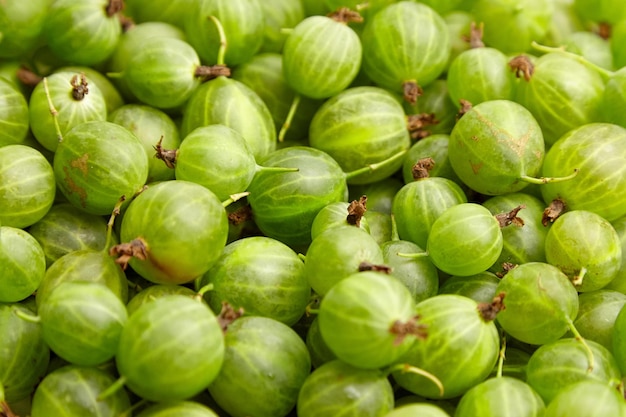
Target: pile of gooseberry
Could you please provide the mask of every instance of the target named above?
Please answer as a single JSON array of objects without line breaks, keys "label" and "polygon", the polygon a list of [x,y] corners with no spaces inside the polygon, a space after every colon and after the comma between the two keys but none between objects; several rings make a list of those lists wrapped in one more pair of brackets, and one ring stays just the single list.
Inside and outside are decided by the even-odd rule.
[{"label": "pile of gooseberry", "polygon": [[626,417],[626,7],[617,0],[0,0],[0,417],[579,417]]}]

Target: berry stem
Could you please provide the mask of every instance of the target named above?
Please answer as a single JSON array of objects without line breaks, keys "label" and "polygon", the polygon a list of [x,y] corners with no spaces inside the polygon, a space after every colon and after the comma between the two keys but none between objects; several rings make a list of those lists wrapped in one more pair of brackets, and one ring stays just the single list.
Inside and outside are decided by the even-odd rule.
[{"label": "berry stem", "polygon": [[41,320],[40,316],[30,314],[19,309],[15,309],[14,311],[15,313],[19,318],[32,323],[39,323],[42,321]]},{"label": "berry stem", "polygon": [[575,178],[579,171],[577,167],[572,174],[562,177],[541,177],[537,178],[524,175],[520,176],[521,180],[532,184],[543,185],[541,184],[560,182],[566,181]]},{"label": "berry stem", "polygon": [[105,399],[112,395],[118,391],[123,388],[127,381],[126,377],[125,376],[121,376],[115,381],[97,397],[97,400],[100,401]]},{"label": "berry stem", "polygon": [[586,267],[582,267],[578,273],[573,277],[572,282],[575,286],[581,286],[583,283],[584,276],[586,275],[587,271],[588,271]]},{"label": "berry stem", "polygon": [[577,341],[581,342],[587,354],[588,364],[587,373],[591,373],[594,369],[595,361],[593,353],[586,341],[579,332],[576,328],[572,319],[568,317],[567,320],[568,326],[570,330],[574,336]]},{"label": "berry stem", "polygon": [[399,241],[400,239],[397,227],[397,223],[394,215],[392,214],[390,215],[391,219],[391,241]]},{"label": "berry stem", "polygon": [[444,394],[444,387],[441,381],[434,375],[422,369],[416,367],[409,364],[404,363],[400,363],[391,366],[382,372],[388,375],[392,373],[397,371],[403,373],[410,372],[424,377],[428,379],[434,383],[438,387],[441,398]]},{"label": "berry stem", "polygon": [[4,398],[3,388],[1,384],[0,385],[0,415],[8,417],[19,417],[13,413],[8,404],[3,398]]},{"label": "berry stem", "polygon": [[228,44],[227,45],[227,40],[225,32],[221,23],[216,16],[211,15],[209,17],[215,25],[218,31],[220,42],[220,46],[218,50],[217,61],[217,65],[225,65],[225,56]]},{"label": "berry stem", "polygon": [[228,199],[222,202],[223,207],[226,207],[242,198],[246,197],[251,193],[247,192],[240,192],[242,193],[238,193],[230,195]]},{"label": "berry stem", "polygon": [[119,417],[131,417],[134,413],[134,411],[144,406],[150,402],[146,399],[142,399],[133,404],[127,409],[120,414]]},{"label": "berry stem", "polygon": [[407,258],[411,258],[415,259],[429,256],[429,253],[426,251],[422,252],[409,253],[399,252],[395,254],[398,256]]},{"label": "berry stem", "polygon": [[350,172],[346,173],[345,172],[346,180],[353,178],[359,175],[369,173],[377,170],[378,169],[394,162],[405,157],[407,150],[403,150],[378,163],[370,164],[366,166]]},{"label": "berry stem", "polygon": [[300,168],[294,167],[269,167],[258,165],[256,167],[256,172],[274,172],[278,173],[293,172],[298,172]]},{"label": "berry stem", "polygon": [[118,201],[115,205],[107,224],[107,228],[106,239],[104,248],[105,252],[109,250],[112,242],[112,234],[114,222],[116,218],[121,212],[121,207],[124,203],[126,199],[126,195],[122,195]]},{"label": "berry stem", "polygon": [[595,71],[601,75],[604,79],[604,81],[607,81],[615,75],[615,72],[607,70],[593,63],[584,57],[580,55],[568,51],[563,47],[552,47],[540,44],[534,40],[531,44],[533,48],[541,52],[548,53],[554,52],[561,53],[570,57],[582,64]]},{"label": "berry stem", "polygon": [[286,118],[279,132],[278,137],[278,142],[283,142],[287,132],[292,122],[298,107],[300,103],[301,97],[299,94],[295,94],[290,107]]},{"label": "berry stem", "polygon": [[52,101],[47,80],[47,77],[43,77],[43,83],[44,89],[48,103],[50,112],[53,118],[55,129],[59,143],[63,141],[63,138],[58,120],[58,112],[55,107]]},{"label": "berry stem", "polygon": [[198,300],[202,300],[203,296],[208,292],[213,290],[215,288],[214,287],[213,283],[209,283],[201,287],[197,290],[197,294],[196,297]]},{"label": "berry stem", "polygon": [[502,339],[501,348],[499,352],[498,365],[496,376],[500,379],[503,375],[503,370],[505,357],[506,345],[506,336],[504,335],[503,334]]}]

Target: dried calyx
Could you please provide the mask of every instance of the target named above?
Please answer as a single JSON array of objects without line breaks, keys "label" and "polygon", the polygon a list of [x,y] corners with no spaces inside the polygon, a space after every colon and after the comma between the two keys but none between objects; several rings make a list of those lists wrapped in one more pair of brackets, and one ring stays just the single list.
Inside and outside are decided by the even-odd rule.
[{"label": "dried calyx", "polygon": [[520,205],[508,212],[497,214],[495,217],[498,221],[501,228],[508,226],[512,224],[518,227],[523,227],[524,223],[523,219],[517,216],[520,210],[521,210],[527,207],[524,205]]},{"label": "dried calyx", "polygon": [[328,17],[338,22],[347,24],[350,23],[363,23],[363,17],[356,11],[350,9],[346,7],[342,7],[327,14]]},{"label": "dried calyx", "polygon": [[392,268],[388,266],[379,264],[373,264],[365,261],[360,263],[358,268],[358,272],[372,271],[377,272],[381,272],[387,274],[391,274],[392,270]]},{"label": "dried calyx", "polygon": [[512,71],[514,71],[516,77],[521,78],[523,77],[526,81],[530,81],[534,72],[534,66],[529,57],[525,55],[518,55],[510,60],[508,64]]},{"label": "dried calyx", "polygon": [[434,113],[421,113],[407,116],[407,128],[409,132],[412,139],[417,140],[421,139],[430,135],[430,131],[426,129],[431,126],[439,123],[439,120],[437,120]]},{"label": "dried calyx", "polygon": [[360,227],[361,222],[362,218],[367,210],[366,206],[367,198],[364,194],[359,200],[354,200],[349,204],[348,209],[348,214],[346,218],[348,224]]},{"label": "dried calyx", "polygon": [[217,317],[218,321],[223,332],[226,332],[230,324],[240,317],[244,315],[244,309],[241,307],[236,309],[231,305],[227,302],[223,301],[221,310]]},{"label": "dried calyx", "polygon": [[231,72],[230,68],[225,65],[221,64],[217,64],[210,66],[198,66],[195,71],[194,75],[198,78],[203,82],[222,76],[227,77],[231,77]]},{"label": "dried calyx", "polygon": [[472,109],[472,103],[467,100],[463,99],[459,100],[460,107],[458,113],[457,111],[456,120],[458,121],[461,117]]},{"label": "dried calyx", "polygon": [[424,324],[418,323],[419,315],[416,315],[409,320],[405,322],[401,322],[400,320],[396,320],[391,326],[389,332],[395,335],[394,345],[400,345],[404,341],[407,336],[412,335],[420,339],[426,339],[427,335],[427,326]]},{"label": "dried calyx", "polygon": [[146,242],[142,238],[138,238],[126,243],[122,243],[111,247],[108,255],[117,256],[114,262],[120,265],[124,271],[127,267],[129,262],[132,258],[136,258],[140,260],[146,260],[148,256],[148,251]]},{"label": "dried calyx", "polygon": [[111,17],[115,15],[119,12],[124,9],[124,4],[123,0],[110,0],[106,8],[106,10],[107,16]]},{"label": "dried calyx", "polygon": [[542,220],[543,227],[547,227],[549,224],[554,222],[560,215],[564,213],[566,209],[566,205],[564,201],[560,198],[556,198],[550,203],[548,207],[546,207],[543,213]]},{"label": "dried calyx", "polygon": [[498,313],[506,308],[503,302],[505,296],[505,292],[501,292],[494,297],[491,303],[483,302],[478,304],[478,310],[481,316],[484,321],[489,322],[495,320]]},{"label": "dried calyx", "polygon": [[73,99],[78,101],[83,100],[88,93],[89,93],[88,84],[86,77],[84,73],[79,74],[75,75],[71,78],[70,83],[72,87],[72,95]]},{"label": "dried calyx", "polygon": [[162,147],[163,136],[161,136],[154,148],[156,152],[155,157],[163,161],[168,168],[173,169],[175,168],[175,166],[177,155],[177,150],[167,150]]},{"label": "dried calyx", "polygon": [[247,204],[229,213],[228,214],[228,220],[230,225],[236,226],[240,225],[253,218],[251,207]]},{"label": "dried calyx", "polygon": [[519,265],[512,263],[508,262],[504,262],[503,264],[502,262],[502,270],[494,274],[499,278],[502,278],[510,271],[517,267]]},{"label": "dried calyx", "polygon": [[435,162],[433,158],[427,157],[419,160],[414,164],[411,171],[413,176],[414,180],[421,180],[419,179],[429,178],[430,172],[435,166]]},{"label": "dried calyx", "polygon": [[469,43],[471,49],[486,47],[483,41],[484,29],[484,23],[481,22],[478,26],[475,22],[471,22],[470,28],[470,32],[469,36],[464,36],[464,40]]}]

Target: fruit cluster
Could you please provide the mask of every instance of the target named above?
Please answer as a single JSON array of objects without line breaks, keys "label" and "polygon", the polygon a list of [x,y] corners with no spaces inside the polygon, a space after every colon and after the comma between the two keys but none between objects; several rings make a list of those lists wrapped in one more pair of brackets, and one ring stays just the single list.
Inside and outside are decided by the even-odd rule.
[{"label": "fruit cluster", "polygon": [[0,417],[166,417],[346,417],[522,417],[626,416],[626,193],[626,9],[619,0],[31,0],[0,0]]}]

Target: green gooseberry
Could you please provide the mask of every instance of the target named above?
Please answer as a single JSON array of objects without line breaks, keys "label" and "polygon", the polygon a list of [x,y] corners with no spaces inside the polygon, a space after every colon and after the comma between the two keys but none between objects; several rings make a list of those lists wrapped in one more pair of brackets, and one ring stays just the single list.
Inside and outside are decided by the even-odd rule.
[{"label": "green gooseberry", "polygon": [[[411,142],[406,116],[402,106],[394,95],[381,87],[362,86],[349,88],[337,94],[322,104],[315,114],[311,122],[309,132],[309,145],[327,153],[336,160],[345,172],[350,172],[367,165],[378,163],[410,148]],[[402,166],[402,159],[398,159],[393,163],[387,164],[384,169],[350,178],[349,184],[370,183],[389,177]]]},{"label": "green gooseberry", "polygon": [[363,45],[363,69],[367,76],[378,85],[391,91],[404,95],[407,101],[415,104],[420,86],[425,87],[440,76],[448,64],[451,47],[448,27],[442,17],[433,9],[426,4],[410,1],[400,1],[387,6],[374,15],[365,26],[361,37]]},{"label": "green gooseberry", "polygon": [[577,169],[579,173],[569,181],[552,182],[542,185],[540,191],[546,205],[558,199],[570,210],[586,210],[596,213],[610,222],[626,215],[626,207],[621,198],[621,191],[626,185],[625,166],[623,161],[626,156],[626,129],[618,125],[607,123],[592,123],[579,125],[561,137],[546,153],[541,174],[547,177],[565,176]]},{"label": "green gooseberry", "polygon": [[391,274],[374,271],[364,271],[349,275],[331,287],[322,299],[318,314],[321,336],[332,352],[341,360],[355,367],[366,369],[379,369],[396,363],[411,347],[415,343],[421,343],[418,339],[426,337],[426,330],[420,326],[415,313],[415,300],[406,286]]},{"label": "green gooseberry", "polygon": [[[254,56],[260,49],[264,40],[265,22],[265,16],[260,0],[199,0],[189,5],[189,9],[183,25],[187,38],[203,61],[208,65],[221,64],[225,62],[233,67],[246,62]],[[217,18],[221,24],[228,47],[221,62],[219,49],[222,38],[215,24],[211,20],[211,16]]]},{"label": "green gooseberry", "polygon": [[380,246],[368,232],[354,226],[347,225],[325,230],[313,240],[307,249],[304,266],[304,275],[312,288],[317,294],[324,296],[335,284],[359,271],[363,264],[370,265],[381,265],[384,261],[383,254]]},{"label": "green gooseberry", "polygon": [[451,165],[458,176],[468,187],[482,194],[489,195],[497,195],[520,191],[530,183],[542,183],[546,180],[533,178],[541,171],[545,150],[545,146],[542,131],[534,116],[523,106],[512,100],[487,100],[474,106],[461,117],[453,129],[449,139],[448,156]]},{"label": "green gooseberry", "polygon": [[[285,416],[295,407],[299,392],[311,369],[309,353],[304,342],[294,330],[285,324],[270,318],[249,316],[238,318],[228,325],[224,338],[225,350],[223,363],[217,376],[208,387],[209,392],[218,405],[232,416],[251,416],[268,417]],[[246,401],[241,401],[242,395],[246,397]]]},{"label": "green gooseberry", "polygon": [[250,147],[254,156],[258,161],[276,149],[277,135],[271,113],[264,101],[255,91],[242,82],[235,79],[220,76],[199,86],[189,99],[184,108],[181,125],[181,136],[185,137],[196,128],[216,124],[224,125],[237,131],[243,136]]},{"label": "green gooseberry", "polygon": [[326,363],[315,369],[305,380],[298,395],[297,408],[297,416],[302,417],[310,417],[319,416],[321,412],[327,415],[333,415],[341,413],[346,417],[374,417],[383,416],[393,409],[394,401],[393,389],[386,373],[377,369],[362,369],[354,367],[337,359]]},{"label": "green gooseberry", "polygon": [[43,154],[36,149],[26,145],[17,144],[0,147],[0,223],[4,226],[9,226],[19,228],[25,228],[41,220],[47,213],[54,203],[56,188],[53,170],[49,162]]},{"label": "green gooseberry", "polygon": [[91,66],[102,63],[112,54],[116,47],[122,30],[119,14],[123,7],[123,2],[114,0],[87,0],[79,2],[72,0],[55,0],[48,8],[42,31],[42,37],[46,39],[51,51],[63,61],[81,65]]},{"label": "green gooseberry", "polygon": [[292,326],[302,317],[309,302],[311,289],[304,273],[304,264],[296,252],[280,241],[264,236],[252,236],[235,240],[227,245],[214,265],[201,277],[200,286],[211,285],[211,290],[205,293],[205,298],[216,314],[220,312],[225,301],[235,308],[243,308],[246,315],[268,317],[286,324]]},{"label": "green gooseberry", "polygon": [[121,376],[110,392],[119,392],[121,383],[141,397],[153,401],[175,401],[188,399],[206,389],[217,376],[224,360],[224,336],[217,318],[210,308],[200,300],[177,294],[162,296],[139,307],[128,319],[122,331],[118,349],[115,357],[116,367]]},{"label": "green gooseberry", "polygon": [[463,203],[452,206],[442,213],[433,223],[427,241],[426,249],[431,260],[437,268],[451,275],[468,276],[482,272],[488,269],[496,262],[500,255],[503,247],[503,235],[499,224],[495,217],[485,207],[475,203]]},{"label": "green gooseberry", "polygon": [[315,99],[324,99],[334,96],[347,88],[356,77],[361,64],[362,49],[361,40],[355,31],[347,24],[350,14],[338,14],[329,16],[310,16],[300,21],[292,30],[286,40],[282,51],[283,74],[287,82],[298,94]]},{"label": "green gooseberry", "polygon": [[[48,76],[34,88],[29,101],[29,110],[30,124],[33,135],[45,149],[55,152],[61,140],[59,133],[62,137],[73,127],[85,122],[98,120],[103,122],[107,118],[107,106],[103,93],[95,83],[83,73],[72,71],[58,71]],[[56,112],[51,112],[51,102]]]},{"label": "green gooseberry", "polygon": [[615,278],[621,266],[622,260],[622,251],[621,244],[618,234],[610,223],[599,215],[585,210],[572,210],[562,214],[554,222],[548,231],[545,240],[545,253],[547,262],[557,267],[566,274],[575,286],[578,292],[584,292],[596,290],[602,288]]},{"label": "green gooseberry", "polygon": [[116,294],[104,285],[91,282],[65,282],[56,287],[38,308],[38,318],[42,328],[42,333],[44,340],[55,354],[72,364],[87,366],[98,366],[113,358],[116,354],[122,330],[127,320],[128,314],[125,306]]},{"label": "green gooseberry", "polygon": [[65,134],[55,153],[53,163],[54,173],[59,191],[76,207],[92,214],[109,216],[122,196],[130,199],[145,186],[148,174],[148,158],[139,139],[127,129],[111,122],[103,121],[91,121],[77,125]]},{"label": "green gooseberry", "polygon": [[[533,352],[526,366],[526,379],[528,384],[542,397],[546,404],[550,403],[565,387],[583,380],[594,380],[609,384],[620,380],[621,374],[618,364],[610,351],[598,343],[588,340],[583,343],[575,338],[564,338],[542,345]],[[589,362],[589,353],[587,349],[591,350],[593,362]]]},{"label": "green gooseberry", "polygon": [[496,363],[500,347],[498,331],[492,317],[488,312],[493,309],[491,304],[480,304],[469,298],[460,295],[448,294],[440,294],[421,301],[415,311],[420,316],[420,324],[427,326],[427,338],[414,343],[406,354],[400,358],[399,363],[406,363],[432,375],[440,381],[441,386],[437,386],[433,381],[422,374],[404,372],[397,370],[392,374],[396,382],[402,387],[412,393],[432,399],[446,399],[458,397],[487,378]]},{"label": "green gooseberry", "polygon": [[583,338],[600,344],[610,351],[612,350],[612,342],[614,325],[617,316],[626,303],[626,295],[617,291],[604,288],[595,291],[591,291],[579,294],[579,311],[574,321],[574,325]]},{"label": "green gooseberry", "polygon": [[505,293],[504,304],[506,308],[497,314],[497,322],[509,335],[522,342],[535,345],[542,345],[560,339],[569,329],[574,331],[573,322],[578,312],[579,304],[577,291],[565,274],[555,266],[540,262],[528,262],[518,266],[507,272],[501,280],[496,289],[496,294]]},{"label": "green gooseberry", "polygon": [[3,289],[0,293],[0,303],[12,303],[21,301],[27,298],[36,291],[44,277],[46,269],[45,256],[43,250],[35,238],[24,230],[3,225],[0,229],[0,285]]},{"label": "green gooseberry", "polygon": [[0,147],[12,144],[22,144],[26,139],[29,128],[29,107],[25,97],[17,87],[9,81],[0,77]]},{"label": "green gooseberry", "polygon": [[[122,218],[120,237],[122,244],[111,247],[110,254],[118,256],[117,260],[122,266],[130,265],[134,271],[151,282],[163,284],[181,284],[190,282],[202,276],[217,260],[225,246],[228,234],[228,221],[224,206],[215,194],[201,185],[181,180],[171,180],[157,183],[149,186],[130,203]],[[146,156],[141,148],[142,156]],[[188,240],[187,236],[195,236]]]},{"label": "green gooseberry", "polygon": [[545,410],[544,402],[537,392],[528,384],[516,378],[502,376],[485,380],[469,390],[462,396],[455,413],[455,417],[471,417],[480,415],[486,417],[516,416],[533,417],[542,417]]},{"label": "green gooseberry", "polygon": [[120,390],[104,398],[100,397],[116,381],[111,373],[99,368],[74,365],[65,365],[46,374],[35,390],[32,400],[31,417],[50,417],[54,416],[81,417],[88,415],[96,415],[104,417],[115,417],[127,412],[130,407],[130,398],[126,391]]},{"label": "green gooseberry", "polygon": [[3,304],[3,302],[0,306],[0,332],[3,342],[3,347],[0,351],[0,409],[3,403],[13,403],[29,398],[41,379],[46,375],[50,359],[50,349],[43,339],[41,325],[25,319],[20,315],[33,315],[32,311],[22,303]]}]

